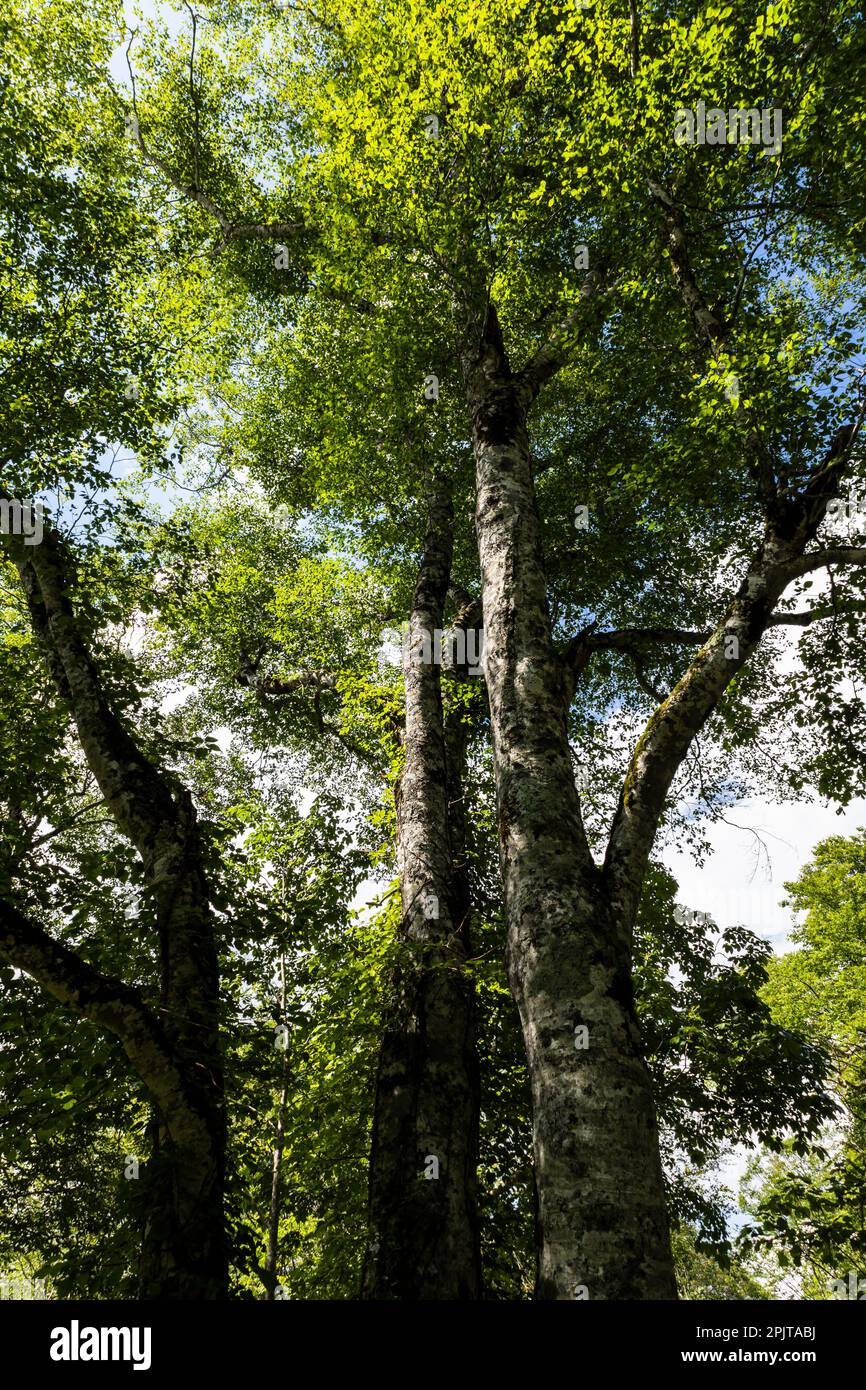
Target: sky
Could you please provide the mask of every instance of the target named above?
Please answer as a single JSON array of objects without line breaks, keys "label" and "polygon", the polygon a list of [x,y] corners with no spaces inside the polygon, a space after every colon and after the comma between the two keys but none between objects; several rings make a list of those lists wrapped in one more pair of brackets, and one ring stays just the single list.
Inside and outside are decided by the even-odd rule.
[{"label": "sky", "polygon": [[[690,908],[709,913],[720,927],[742,924],[769,940],[776,952],[785,950],[792,922],[791,912],[779,904],[784,895],[784,882],[794,880],[810,859],[817,843],[831,835],[851,835],[866,824],[866,801],[858,799],[838,815],[836,805],[818,802],[808,805],[782,804],[756,800],[733,806],[730,817],[738,826],[720,822],[704,828],[713,852],[701,868],[690,855],[671,848],[662,853],[663,862],[680,884],[679,900]],[[758,832],[764,845],[757,854],[757,840],[752,831]]]}]

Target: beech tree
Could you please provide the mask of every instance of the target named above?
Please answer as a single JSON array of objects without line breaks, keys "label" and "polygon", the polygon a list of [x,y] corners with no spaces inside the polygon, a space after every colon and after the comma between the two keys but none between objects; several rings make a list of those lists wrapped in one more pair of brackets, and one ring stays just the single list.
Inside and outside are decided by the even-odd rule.
[{"label": "beech tree", "polygon": [[[182,102],[179,53],[160,59],[160,86],[138,107],[141,154],[192,206],[200,233],[209,218],[236,268],[249,274],[250,246],[272,242],[275,270],[290,270],[296,287],[364,320],[366,358],[349,369],[355,380],[377,352],[412,358],[418,395],[461,405],[475,466],[475,513],[511,984],[522,1018],[532,1089],[540,1231],[539,1296],[674,1297],[653,1101],[631,994],[631,941],[644,875],[672,784],[700,734],[774,625],[823,621],[821,606],[792,617],[787,591],[807,574],[842,565],[856,605],[861,549],[816,542],[828,506],[854,465],[860,418],[856,329],[862,220],[838,225],[838,176],[848,143],[823,148],[823,119],[838,108],[838,74],[858,70],[861,42],[845,5],[818,17],[809,6],[773,6],[754,21],[711,8],[688,15],[549,6],[387,7],[376,28],[366,5],[275,15],[243,116],[262,143],[244,160],[228,82],[234,15],[215,12],[214,41],[180,118],[161,126],[155,100],[166,87]],[[635,353],[643,365],[636,415],[650,455],[627,452],[608,471],[635,499],[639,527],[660,509],[725,503],[707,523],[714,553],[698,565],[710,602],[680,605],[675,621],[605,627],[572,578],[570,608],[583,619],[570,635],[551,623],[540,471],[572,462],[572,504],[591,512],[586,435],[575,448],[562,424],[571,403],[588,397],[597,430],[605,378],[611,403]],[[596,652],[614,649],[637,656],[639,670],[663,660],[671,681],[632,748],[612,825],[593,855],[576,784],[568,713]],[[740,137],[739,115],[766,109],[785,133],[782,145]],[[682,109],[714,113],[693,145],[683,141]],[[237,53],[265,40],[257,15],[238,21]],[[687,465],[689,485],[672,487],[672,471]],[[591,1046],[575,1048],[575,1029],[588,1029]]]},{"label": "beech tree", "polygon": [[[677,826],[685,795],[716,816],[751,777],[788,796],[816,782],[844,799],[859,787],[860,698],[838,693],[844,662],[855,665],[865,550],[827,524],[860,468],[863,215],[854,117],[829,145],[826,126],[847,116],[840,88],[862,70],[862,37],[852,5],[772,4],[753,20],[718,7],[528,4],[335,4],[185,7],[181,32],[127,35],[128,81],[102,87],[97,181],[116,168],[129,195],[123,230],[141,258],[131,321],[197,338],[183,362],[164,357],[128,421],[92,401],[87,479],[99,479],[103,441],[119,437],[163,466],[154,425],[186,408],[185,437],[289,514],[299,536],[316,527],[358,567],[374,555],[382,625],[408,619],[402,686],[396,695],[370,674],[371,606],[352,607],[350,580],[319,595],[341,603],[340,622],[283,652],[250,597],[251,632],[233,637],[219,699],[251,697],[333,743],[393,787],[401,913],[381,1021],[362,1283],[366,1297],[477,1297],[481,1290],[476,1185],[479,1097],[476,988],[464,793],[489,732],[505,955],[523,1036],[531,1104],[539,1298],[643,1299],[676,1297],[659,1130],[664,1085],[653,1077],[635,992],[635,930],[658,837]],[[50,527],[38,555],[7,537],[55,686],[118,828],[136,848],[161,909],[163,1029],[177,1087],[141,1072],[194,1189],[190,1209],[173,1209],[174,1234],[149,1237],[161,1292],[223,1290],[220,1041],[212,876],[189,793],[150,755],[107,687],[68,551]],[[30,935],[12,894],[6,956],[58,993],[59,943]],[[51,406],[37,451],[19,428],[5,484],[36,490],[36,459],[81,429]],[[437,633],[475,633],[484,625],[483,678],[435,660]],[[773,664],[781,629],[804,629],[805,682],[792,691]],[[760,716],[789,735],[787,759],[765,757]],[[74,226],[67,275],[86,279],[87,241]],[[279,1101],[272,1189],[277,1207],[286,1115]],[[824,1101],[816,1099],[778,1125],[815,1127]],[[190,1126],[167,1120],[183,1079]],[[150,1012],[125,1033],[157,1047]],[[262,1282],[274,1294],[273,1221]]]},{"label": "beech tree", "polygon": [[[117,1037],[155,1107],[140,1262],[140,1296],[215,1298],[226,1291],[227,1263],[223,1213],[225,1135],[217,958],[204,848],[191,796],[154,757],[122,707],[129,694],[99,642],[111,609],[81,574],[87,567],[64,540],[49,511],[22,534],[11,509],[3,519],[3,552],[18,574],[35,641],[29,648],[20,630],[20,612],[12,608],[13,648],[22,646],[44,663],[54,689],[47,724],[56,731],[55,699],[66,710],[65,738],[74,737],[92,780],[90,790],[140,857],[143,893],[159,947],[159,1002],[131,982],[98,970],[78,949],[48,932],[37,911],[50,903],[22,877],[28,855],[41,838],[42,814],[36,790],[17,774],[5,791],[5,817],[12,825],[2,869],[2,951],[4,962],[36,979],[54,1000]],[[148,238],[116,160],[116,143],[106,131],[105,84],[92,51],[105,63],[110,53],[109,11],[99,10],[92,21],[47,6],[34,15],[34,31],[24,35],[24,11],[3,22],[11,72],[6,85],[4,254],[3,352],[10,369],[3,409],[2,502],[6,508],[54,487],[63,502],[104,481],[106,440],[118,434],[150,460],[160,455],[154,429],[167,415],[159,325],[136,318],[130,270],[148,254]],[[147,404],[128,388],[132,365],[147,372],[154,387]],[[8,143],[20,130],[26,138],[23,153]],[[73,820],[88,806],[77,796]],[[99,529],[98,506],[89,521]]]}]

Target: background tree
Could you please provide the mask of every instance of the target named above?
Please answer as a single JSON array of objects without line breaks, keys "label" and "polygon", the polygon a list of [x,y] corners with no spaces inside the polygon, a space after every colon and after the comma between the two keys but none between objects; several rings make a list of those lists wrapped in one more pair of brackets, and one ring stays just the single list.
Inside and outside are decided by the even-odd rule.
[{"label": "background tree", "polygon": [[796,1268],[807,1298],[859,1298],[864,1254],[864,1116],[863,1109],[864,1021],[864,875],[866,836],[861,832],[850,838],[835,836],[822,842],[796,882],[788,884],[788,905],[803,917],[792,930],[793,951],[772,960],[763,995],[776,1021],[809,1037],[832,1060],[832,1084],[840,1109],[819,1142],[804,1146],[787,1144],[783,1153],[753,1164],[744,1192],[744,1204],[752,1219],[742,1235],[745,1248],[762,1253],[771,1252],[781,1269]]}]

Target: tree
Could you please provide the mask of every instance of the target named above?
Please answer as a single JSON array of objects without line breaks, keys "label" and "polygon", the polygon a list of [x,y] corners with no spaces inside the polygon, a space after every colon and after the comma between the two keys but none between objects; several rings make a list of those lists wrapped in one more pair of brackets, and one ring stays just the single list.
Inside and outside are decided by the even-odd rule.
[{"label": "tree", "polygon": [[680,1229],[673,1234],[672,1242],[677,1262],[679,1296],[686,1299],[711,1300],[767,1299],[769,1295],[737,1261],[721,1263],[697,1248],[693,1237],[687,1229]]},{"label": "tree", "polygon": [[[130,87],[108,97],[92,69],[103,143],[71,142],[96,182],[117,169],[121,245],[145,257],[138,274],[106,244],[98,286],[88,283],[85,227],[74,217],[61,282],[83,286],[77,336],[109,319],[150,349],[164,345],[165,326],[197,340],[182,362],[151,352],[156,389],[126,424],[110,388],[96,390],[85,421],[40,398],[31,438],[12,420],[8,484],[34,491],[47,477],[104,482],[103,439],[148,439],[151,468],[163,463],[154,422],[194,395],[187,435],[292,514],[299,538],[316,529],[349,558],[295,555],[279,595],[332,583],[341,608],[332,625],[304,612],[297,628],[343,649],[281,652],[289,611],[255,607],[269,585],[249,576],[250,634],[233,625],[212,698],[256,720],[241,694],[339,747],[380,777],[392,758],[403,909],[379,1068],[365,1285],[369,1294],[430,1297],[478,1291],[473,1182],[476,1098],[462,794],[489,727],[509,977],[521,1021],[531,1093],[539,1242],[538,1297],[675,1297],[658,1118],[665,1077],[650,1074],[635,989],[636,927],[657,837],[678,822],[676,799],[688,788],[717,816],[748,775],[795,792],[817,773],[845,796],[862,784],[854,734],[865,718],[858,699],[845,699],[839,773],[816,745],[838,706],[838,660],[851,654],[862,600],[862,547],[817,539],[830,504],[859,468],[862,221],[843,216],[850,137],[823,151],[822,122],[839,108],[839,72],[862,70],[862,45],[848,4],[773,6],[755,22],[712,9],[628,15],[601,1],[589,12],[553,3],[426,7],[404,0],[375,7],[339,0],[326,13],[211,5],[177,37],[142,33],[130,53]],[[11,541],[50,660],[94,777],[147,868],[155,823],[114,784],[109,746],[121,738],[168,838],[192,843],[190,800],[135,730],[137,697],[112,684],[93,575],[80,579],[53,530],[37,558]],[[373,679],[352,603],[371,555],[370,587],[388,596],[382,619],[408,615],[412,642],[400,693]],[[177,870],[202,933],[200,1000],[216,1048],[212,878],[227,873],[227,848],[205,853],[203,836]],[[13,353],[33,315],[49,326],[57,287],[24,200],[15,252],[27,282],[8,319]],[[485,639],[483,698],[431,660],[437,627],[477,628],[480,603]],[[696,951],[698,1017],[727,1009],[743,975],[757,978],[753,947],[732,937],[736,967],[717,990]],[[731,106],[737,132],[721,145],[676,143],[683,109]],[[773,632],[802,627],[810,679],[791,692],[773,669]],[[756,725],[766,709],[800,732],[791,767],[763,757]],[[116,561],[90,546],[93,569],[123,590],[141,557]],[[776,136],[761,149],[739,137],[752,109],[774,117]],[[827,571],[829,593],[799,612],[792,589]],[[731,1128],[743,1134],[755,1091],[731,1088]],[[799,1117],[780,1107],[784,1122],[808,1131],[824,1103],[818,1091]],[[52,178],[63,193],[70,150],[48,147]],[[444,1101],[456,1101],[466,1123],[448,1139]],[[184,926],[162,937],[191,965]],[[736,1010],[727,1063],[750,1030]],[[420,1176],[440,1146],[447,1159],[436,1182]],[[419,912],[421,888],[440,905],[442,917]],[[773,1056],[800,1046],[769,1030]],[[669,990],[658,981],[662,1050]],[[195,599],[204,608],[226,595],[207,586]]]},{"label": "tree", "polygon": [[[332,6],[325,21],[301,9],[268,26],[269,62],[243,116],[261,142],[245,159],[226,92],[230,63],[210,55],[192,97],[193,127],[160,122],[154,95],[142,108],[142,154],[190,202],[196,235],[213,219],[231,271],[250,274],[249,247],[272,241],[299,297],[341,304],[350,341],[362,316],[370,345],[409,357],[421,383],[464,410],[475,464],[475,507],[511,982],[521,1015],[532,1086],[541,1248],[540,1297],[673,1297],[674,1287],[653,1103],[632,996],[632,937],[644,876],[675,776],[774,626],[825,622],[826,607],[791,614],[788,587],[819,569],[863,565],[862,548],[816,544],[827,506],[851,470],[862,412],[851,304],[862,297],[856,223],[849,234],[801,189],[815,174],[815,141],[824,110],[834,108],[839,41],[855,71],[863,56],[841,4],[807,40],[815,8],[790,5],[753,21],[700,9],[686,21],[660,11],[638,22],[599,5],[582,13],[554,5],[451,7],[383,6],[379,28],[353,3]],[[636,449],[614,464],[617,485],[642,493],[641,523],[666,506],[723,503],[707,525],[714,549],[694,568],[711,594],[683,596],[675,623],[635,623],[636,596],[618,594],[621,625],[602,629],[595,604],[571,581],[570,602],[583,621],[565,642],[552,625],[537,458],[563,442],[562,416],[580,388],[639,354],[646,367],[639,418],[653,446],[648,457]],[[597,862],[587,834],[569,739],[570,710],[596,652],[614,649],[633,655],[643,690],[648,663],[671,671],[621,777],[619,804]],[[745,113],[762,105],[785,118],[783,149],[726,139],[725,146],[676,144],[677,109],[715,99]],[[279,146],[282,180],[266,182],[276,90],[293,98],[291,136]],[[860,601],[856,572],[842,587],[854,610]],[[589,1029],[591,1047],[574,1048],[575,1029]],[[836,172],[845,158],[842,146],[825,157]],[[583,487],[593,469],[580,449]],[[259,41],[252,23],[237,43]],[[672,481],[688,459],[689,483]],[[232,15],[219,38],[230,43]]]},{"label": "tree", "polygon": [[[156,541],[167,582],[160,589],[159,602],[185,685],[198,673],[199,697],[246,742],[274,755],[290,741],[301,755],[311,737],[303,712],[311,702],[310,682],[301,680],[298,667],[305,655],[311,674],[324,656],[340,654],[342,664],[322,693],[320,747],[314,759],[325,787],[348,776],[340,762],[336,775],[329,750],[365,749],[365,762],[376,745],[374,726],[383,691],[367,661],[366,627],[387,604],[376,572],[360,567],[360,556],[336,585],[332,550],[315,561],[292,559],[290,535],[279,520],[228,500],[215,511],[197,507],[189,525],[179,517]],[[636,940],[636,1003],[661,1121],[668,1204],[675,1222],[696,1229],[707,1261],[728,1251],[726,1201],[707,1184],[705,1177],[732,1144],[810,1139],[834,1108],[826,1091],[824,1056],[792,1030],[773,1024],[759,993],[766,980],[767,944],[740,927],[719,934],[708,916],[675,907],[676,884],[655,866],[645,882]],[[476,759],[482,730],[474,730],[464,793],[475,940],[471,966],[480,994],[482,1121],[480,1180],[485,1297],[525,1297],[531,1285],[533,1200],[529,1111],[518,1031],[512,1009],[504,1007],[506,983],[497,945],[501,928],[488,759]],[[280,622],[271,623],[244,701],[235,694],[237,660],[257,612],[279,612]],[[366,1072],[359,1064],[348,1077],[340,1063],[340,1107],[376,1129],[371,1096],[364,1091]],[[312,1172],[327,1172],[329,1159],[320,1148],[309,1155],[310,1122],[301,1129]],[[366,1039],[376,1034],[377,1016],[367,1009],[354,1030]],[[353,969],[351,956],[339,967],[329,954],[329,974],[336,982]],[[343,1014],[339,988],[322,1010],[325,1017]],[[175,554],[197,555],[195,585]],[[354,1251],[337,1289],[351,1292]],[[382,789],[375,779],[369,817],[375,821]],[[387,1014],[389,963],[378,978]],[[398,968],[406,965],[400,934],[393,940]],[[264,702],[267,717],[251,729],[250,716]],[[356,1191],[353,1208],[360,1223],[363,1203]],[[351,1026],[342,1046],[351,1052]],[[305,1275],[291,1274],[293,1289]],[[337,737],[335,715],[344,715]]]},{"label": "tree", "polygon": [[801,1272],[806,1297],[861,1297],[857,1281],[865,1247],[863,1167],[864,1132],[863,1093],[864,1039],[864,858],[866,839],[862,831],[850,838],[835,836],[822,842],[796,882],[787,884],[789,907],[805,916],[792,930],[793,951],[773,959],[764,995],[776,1021],[803,1032],[832,1059],[832,1081],[841,1109],[821,1141],[810,1146],[788,1145],[783,1153],[753,1164],[743,1198],[753,1222],[742,1233],[745,1248],[773,1254],[783,1268],[794,1266]]},{"label": "tree", "polygon": [[[216,946],[202,836],[190,795],[151,754],[122,705],[136,700],[99,648],[100,602],[82,574],[86,566],[47,516],[31,536],[4,524],[3,547],[19,576],[36,643],[28,648],[13,615],[12,648],[39,652],[66,718],[63,741],[73,733],[101,800],[140,858],[141,892],[160,952],[159,1003],[134,984],[95,967],[84,954],[45,929],[38,915],[39,900],[22,874],[24,859],[35,847],[41,816],[32,789],[8,788],[10,817],[20,830],[7,841],[0,904],[3,961],[30,975],[59,1003],[117,1038],[155,1105],[140,1274],[142,1296],[214,1298],[225,1293],[227,1275],[223,1217],[225,1133]],[[56,484],[73,496],[75,486],[103,481],[106,432],[116,433],[154,458],[153,424],[165,416],[162,402],[146,410],[126,389],[130,364],[143,363],[165,380],[154,351],[159,335],[145,318],[135,327],[128,296],[130,269],[148,241],[122,177],[112,187],[116,145],[106,127],[105,91],[94,56],[107,62],[109,9],[84,18],[44,5],[26,22],[23,10],[4,21],[4,42],[11,59],[3,157],[10,175],[3,206],[4,262],[3,352],[12,369],[3,407],[2,501],[8,506]],[[21,155],[9,143],[20,127],[27,147]],[[64,919],[62,900],[51,915]]]}]

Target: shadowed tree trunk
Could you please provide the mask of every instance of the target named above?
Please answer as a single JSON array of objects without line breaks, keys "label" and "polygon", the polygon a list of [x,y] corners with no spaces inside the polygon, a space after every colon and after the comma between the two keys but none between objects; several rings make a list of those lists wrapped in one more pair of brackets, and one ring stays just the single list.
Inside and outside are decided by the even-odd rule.
[{"label": "shadowed tree trunk", "polygon": [[225,1115],[219,1025],[219,978],[214,929],[195,810],[187,790],[173,782],[152,763],[110,707],[86,640],[84,623],[74,610],[68,592],[71,567],[57,534],[49,527],[41,545],[26,549],[13,538],[5,538],[22,578],[32,620],[54,682],[72,717],[84,753],[117,826],[140,853],[148,897],[156,918],[161,986],[159,1009],[152,1012],[137,991],[98,975],[85,962],[4,903],[3,952],[11,962],[30,973],[55,997],[116,1034],[156,1104],[153,1150],[143,1172],[141,1198],[145,1215],[139,1276],[141,1298],[215,1299],[227,1293],[227,1257],[224,1226]]},{"label": "shadowed tree trunk", "polygon": [[466,965],[469,949],[469,892],[464,858],[460,780],[463,746],[458,731],[446,742],[435,632],[442,633],[452,554],[452,508],[449,484],[439,477],[431,497],[426,540],[415,593],[404,660],[405,690],[405,763],[395,791],[402,918],[399,936],[401,955],[391,985],[378,1066],[371,1151],[369,1197],[370,1235],[362,1282],[363,1297],[378,1299],[477,1299],[480,1295],[480,1262],[476,1188],[479,1093],[474,986]]}]

